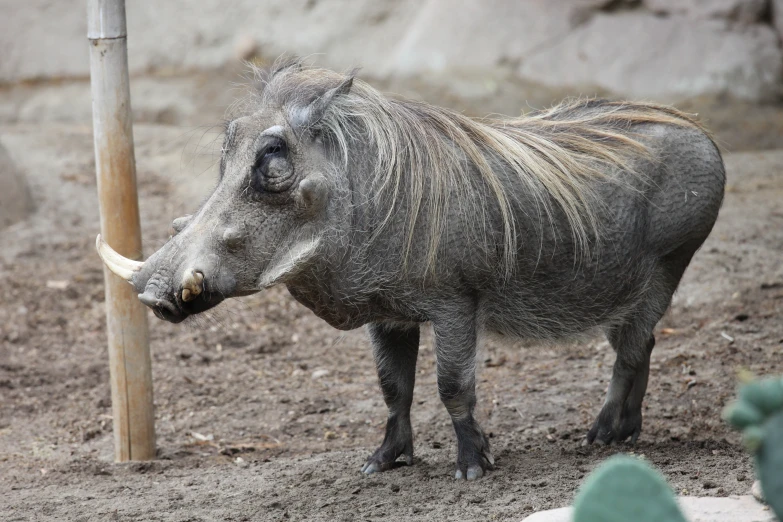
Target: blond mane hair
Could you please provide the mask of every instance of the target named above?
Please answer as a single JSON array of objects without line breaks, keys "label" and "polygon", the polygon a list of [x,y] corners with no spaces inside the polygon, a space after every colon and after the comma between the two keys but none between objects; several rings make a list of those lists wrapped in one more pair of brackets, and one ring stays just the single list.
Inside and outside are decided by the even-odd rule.
[{"label": "blond mane hair", "polygon": [[[620,173],[633,173],[635,160],[650,156],[650,151],[633,129],[640,125],[655,124],[703,129],[693,118],[673,108],[652,104],[583,99],[567,100],[549,109],[517,117],[471,118],[453,110],[415,101],[387,97],[362,80],[354,79],[350,92],[333,98],[319,124],[320,130],[334,142],[345,166],[350,162],[352,141],[368,141],[376,155],[371,173],[374,198],[386,201],[384,222],[375,232],[376,237],[402,203],[409,210],[404,259],[408,257],[422,208],[428,207],[428,240],[427,271],[433,268],[451,206],[485,215],[474,192],[476,173],[491,192],[502,217],[504,274],[508,278],[513,270],[517,248],[517,225],[512,213],[512,198],[503,175],[521,185],[536,203],[537,211],[550,217],[557,206],[567,219],[573,242],[579,251],[588,252],[591,240],[601,235],[594,191],[595,180],[618,180]],[[299,60],[276,64],[271,71],[254,70],[256,78],[262,84],[254,102],[280,107],[285,111],[305,106],[346,79],[346,75],[320,68],[303,66]]]}]

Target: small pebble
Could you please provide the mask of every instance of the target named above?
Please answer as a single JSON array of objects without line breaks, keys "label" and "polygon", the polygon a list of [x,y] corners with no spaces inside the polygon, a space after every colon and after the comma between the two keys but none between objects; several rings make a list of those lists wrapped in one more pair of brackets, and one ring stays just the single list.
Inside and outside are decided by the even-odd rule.
[{"label": "small pebble", "polygon": [[329,374],[329,370],[325,369],[320,369],[313,372],[312,371],[311,378],[314,379],[318,379],[325,376]]}]

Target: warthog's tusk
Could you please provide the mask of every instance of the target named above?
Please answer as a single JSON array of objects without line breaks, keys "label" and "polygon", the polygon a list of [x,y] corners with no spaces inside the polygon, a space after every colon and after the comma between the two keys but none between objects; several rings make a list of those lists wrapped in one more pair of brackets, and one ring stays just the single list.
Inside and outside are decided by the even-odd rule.
[{"label": "warthog's tusk", "polygon": [[102,238],[100,234],[96,237],[96,248],[100,257],[108,269],[117,276],[129,282],[134,273],[140,270],[144,263],[126,258],[114,251]]},{"label": "warthog's tusk", "polygon": [[186,271],[181,284],[182,288],[181,298],[183,302],[188,302],[194,299],[202,293],[204,276],[202,272],[192,269]]}]

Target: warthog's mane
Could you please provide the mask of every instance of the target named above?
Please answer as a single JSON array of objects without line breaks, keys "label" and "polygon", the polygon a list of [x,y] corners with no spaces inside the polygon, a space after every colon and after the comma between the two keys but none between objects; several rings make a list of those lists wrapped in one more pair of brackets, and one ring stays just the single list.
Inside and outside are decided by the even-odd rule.
[{"label": "warthog's mane", "polygon": [[[477,223],[486,220],[486,204],[477,192],[476,174],[491,193],[502,218],[504,277],[512,275],[517,251],[517,225],[512,213],[513,194],[508,190],[508,180],[513,176],[536,204],[534,219],[551,215],[557,206],[568,221],[576,250],[584,253],[601,233],[598,213],[601,203],[595,196],[595,180],[619,180],[621,173],[634,173],[637,160],[653,156],[633,128],[644,123],[702,128],[693,118],[675,109],[654,104],[585,99],[569,99],[551,108],[518,117],[471,118],[455,111],[421,102],[387,97],[363,81],[355,78],[349,93],[335,97],[317,125],[325,138],[333,142],[347,167],[355,143],[365,142],[375,154],[371,197],[383,202],[385,217],[376,235],[399,209],[407,209],[408,231],[406,237],[405,260],[411,248],[418,220],[429,220],[427,271],[433,269],[448,215],[456,204],[459,212],[474,213]],[[254,69],[255,79],[260,84],[252,103],[278,107],[290,112],[305,106],[345,80],[347,75],[320,68],[304,66],[298,61],[287,61],[266,70]]]}]

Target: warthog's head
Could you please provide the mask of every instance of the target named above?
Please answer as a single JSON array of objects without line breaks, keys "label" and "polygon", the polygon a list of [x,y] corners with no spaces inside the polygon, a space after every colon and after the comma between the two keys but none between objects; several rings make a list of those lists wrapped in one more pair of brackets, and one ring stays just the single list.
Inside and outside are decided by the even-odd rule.
[{"label": "warthog's head", "polygon": [[324,234],[334,227],[330,201],[335,201],[344,183],[340,165],[329,159],[330,152],[319,136],[318,124],[333,100],[351,89],[352,77],[336,76],[303,90],[296,103],[282,106],[268,100],[257,108],[257,112],[233,120],[227,127],[222,153],[219,183],[210,197],[195,214],[174,220],[173,227],[177,233],[159,250],[142,263],[123,258],[98,237],[97,246],[101,258],[113,273],[131,283],[139,293],[139,299],[161,319],[177,322],[215,306],[226,298],[251,294],[274,284],[287,281],[310,263],[323,242]]}]

